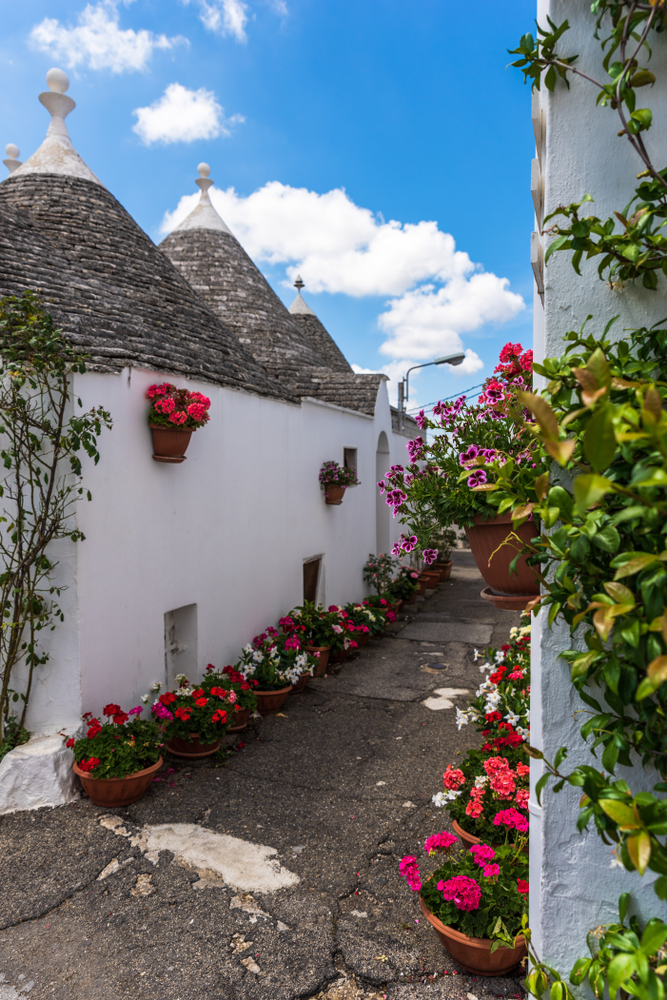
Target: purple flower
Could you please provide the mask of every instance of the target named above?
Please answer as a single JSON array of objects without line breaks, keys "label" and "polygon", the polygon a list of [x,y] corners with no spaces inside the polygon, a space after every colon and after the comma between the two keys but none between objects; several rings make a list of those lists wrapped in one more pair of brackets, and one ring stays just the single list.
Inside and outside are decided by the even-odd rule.
[{"label": "purple flower", "polygon": [[486,472],[482,469],[478,469],[469,476],[468,481],[468,486],[472,488],[487,483],[487,477]]},{"label": "purple flower", "polygon": [[496,449],[481,449],[480,454],[487,462],[491,461],[495,458],[496,454]]},{"label": "purple flower", "polygon": [[423,559],[426,564],[430,565],[436,561],[438,554],[438,549],[425,549],[422,553]]},{"label": "purple flower", "polygon": [[377,485],[382,495],[385,491],[385,484],[384,480],[382,480],[377,483]]},{"label": "purple flower", "polygon": [[424,440],[420,435],[413,440],[409,441],[406,446],[409,456],[411,462],[416,462],[422,460],[424,456]]},{"label": "purple flower", "polygon": [[405,552],[409,552],[413,551],[417,544],[417,536],[413,535],[408,538],[408,537],[401,535],[399,542]]},{"label": "purple flower", "polygon": [[170,711],[160,702],[155,703],[151,710],[154,715],[161,719],[172,721],[174,717]]},{"label": "purple flower", "polygon": [[402,553],[401,547],[399,542],[394,544],[391,550],[391,554],[396,557],[400,557]]},{"label": "purple flower", "polygon": [[128,714],[131,715],[137,715],[141,714],[143,710],[143,706],[139,705],[129,710]]},{"label": "purple flower", "polygon": [[476,458],[477,458],[480,453],[480,449],[475,444],[471,444],[465,452],[459,454],[459,464],[465,467]]},{"label": "purple flower", "polygon": [[415,418],[415,420],[419,427],[423,430],[427,424],[427,420],[425,416],[424,410],[421,410]]}]

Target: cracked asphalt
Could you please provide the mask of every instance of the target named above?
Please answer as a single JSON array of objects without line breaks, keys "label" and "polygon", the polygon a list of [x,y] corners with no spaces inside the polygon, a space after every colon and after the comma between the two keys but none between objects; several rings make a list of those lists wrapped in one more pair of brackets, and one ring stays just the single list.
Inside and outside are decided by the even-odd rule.
[{"label": "cracked asphalt", "polygon": [[[108,812],[83,798],[68,806],[0,817],[0,1000],[93,1000],[293,1000],[314,997],[330,1000],[414,1000],[418,998],[519,997],[521,976],[487,979],[462,972],[444,951],[397,870],[402,855],[419,853],[427,835],[447,827],[445,814],[431,805],[445,766],[477,741],[473,730],[456,730],[454,705],[462,705],[481,680],[472,648],[502,643],[519,615],[494,609],[478,597],[483,584],[469,552],[457,551],[451,580],[407,612],[388,635],[287,701],[283,716],[265,718],[229,741],[231,758],[221,767],[210,759],[188,764],[170,757],[143,800],[117,813],[125,834],[115,833]],[[152,858],[142,846],[141,830],[156,824],[190,824],[275,849],[278,864],[299,877],[299,883],[274,893],[242,893],[164,849]]]}]

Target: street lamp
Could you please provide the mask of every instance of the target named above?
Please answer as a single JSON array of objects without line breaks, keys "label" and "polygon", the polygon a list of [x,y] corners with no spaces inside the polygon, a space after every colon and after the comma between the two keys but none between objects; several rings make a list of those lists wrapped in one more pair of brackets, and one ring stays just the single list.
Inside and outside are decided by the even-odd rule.
[{"label": "street lamp", "polygon": [[406,406],[408,399],[408,381],[410,372],[414,370],[433,365],[449,364],[453,366],[459,366],[465,359],[465,354],[461,353],[457,353],[444,356],[433,361],[419,365],[412,366],[407,372],[404,378],[399,382],[398,389],[398,428],[399,432],[403,430],[404,418],[406,411]]}]

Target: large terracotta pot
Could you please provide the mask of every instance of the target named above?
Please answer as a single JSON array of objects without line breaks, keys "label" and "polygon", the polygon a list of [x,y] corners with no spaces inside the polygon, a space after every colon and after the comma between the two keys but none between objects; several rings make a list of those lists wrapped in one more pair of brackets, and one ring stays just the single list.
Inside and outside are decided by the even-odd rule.
[{"label": "large terracotta pot", "polygon": [[191,759],[202,758],[213,754],[220,748],[221,740],[218,740],[213,743],[203,744],[199,741],[199,733],[190,733],[190,740],[172,736],[166,744],[166,749],[173,755]]},{"label": "large terracotta pot", "polygon": [[342,503],[346,487],[332,484],[325,485],[325,502],[329,505],[339,505]]},{"label": "large terracotta pot", "polygon": [[282,689],[271,691],[263,691],[255,690],[254,692],[257,699],[257,711],[262,715],[273,714],[278,712],[283,706],[288,693],[291,691],[291,685]]},{"label": "large terracotta pot", "polygon": [[317,660],[317,664],[314,675],[316,677],[323,676],[326,672],[328,662],[330,656],[331,646],[314,646],[310,645],[306,647],[306,651],[310,653],[319,653]]},{"label": "large terracotta pot", "polygon": [[451,558],[449,561],[440,563],[435,563],[435,568],[439,569],[440,575],[440,582],[446,582],[450,577],[453,564],[453,560]]},{"label": "large terracotta pot", "polygon": [[492,603],[494,597],[511,599],[499,602],[499,606],[518,610],[540,593],[540,587],[532,569],[527,565],[525,557],[521,557],[516,568],[518,576],[510,576],[509,567],[516,554],[516,550],[510,543],[499,548],[512,529],[524,541],[528,542],[538,534],[538,529],[534,522],[528,521],[516,529],[512,528],[511,512],[483,522],[480,516],[476,517],[474,525],[465,529],[472,553],[479,570],[488,586],[481,594]]},{"label": "large terracotta pot", "polygon": [[367,644],[369,640],[370,635],[369,631],[365,633],[355,633],[355,640],[359,649],[364,648]]},{"label": "large terracotta pot", "polygon": [[232,718],[234,725],[229,728],[226,732],[236,732],[244,730],[246,727],[251,714],[251,710],[247,708],[243,709],[235,706]]},{"label": "large terracotta pot", "polygon": [[176,428],[166,428],[150,424],[153,440],[153,459],[158,462],[178,464],[186,460],[185,453],[188,447],[193,431]]},{"label": "large terracotta pot", "polygon": [[293,685],[291,689],[290,694],[294,694],[299,693],[305,689],[310,679],[311,675],[307,673],[301,675],[297,683]]},{"label": "large terracotta pot", "polygon": [[435,589],[438,585],[440,581],[440,571],[436,569],[423,570],[420,574],[420,580],[424,578],[426,588],[431,589]]},{"label": "large terracotta pot", "polygon": [[[464,830],[456,820],[452,820],[452,825],[454,832],[461,840],[465,850],[469,850],[473,846],[483,843],[482,839]],[[501,846],[501,843],[492,843],[487,845],[495,849]],[[528,844],[523,849],[524,853],[528,854]]]},{"label": "large terracotta pot", "polygon": [[427,575],[423,573],[419,573],[417,582],[418,586],[418,594],[423,596],[427,587],[430,586],[430,579]]},{"label": "large terracotta pot", "polygon": [[93,803],[100,806],[117,808],[131,804],[139,800],[144,794],[152,780],[155,773],[164,764],[161,756],[156,763],[147,768],[121,778],[94,778],[88,773],[81,770],[75,762],[72,769],[79,778],[85,792]]},{"label": "large terracotta pot", "polygon": [[427,907],[420,896],[420,905],[425,917],[434,928],[441,942],[453,959],[467,971],[477,975],[488,977],[505,975],[517,965],[527,954],[525,939],[521,936],[517,948],[502,947],[491,953],[491,940],[470,937],[443,924]]},{"label": "large terracotta pot", "polygon": [[349,649],[340,649],[330,655],[329,660],[330,663],[334,663],[341,662],[347,659],[349,655]]}]

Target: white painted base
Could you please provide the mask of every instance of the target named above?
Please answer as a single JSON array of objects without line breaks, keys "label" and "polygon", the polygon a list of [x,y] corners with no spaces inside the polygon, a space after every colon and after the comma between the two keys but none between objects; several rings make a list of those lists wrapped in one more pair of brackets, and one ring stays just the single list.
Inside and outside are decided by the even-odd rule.
[{"label": "white painted base", "polygon": [[0,815],[25,810],[31,810],[47,806],[51,807],[63,805],[76,800],[79,796],[76,780],[72,770],[74,758],[72,751],[65,747],[62,737],[58,735],[37,737],[9,752],[0,763]]}]

